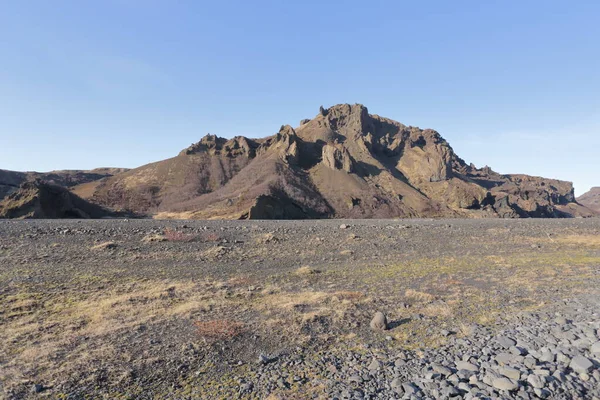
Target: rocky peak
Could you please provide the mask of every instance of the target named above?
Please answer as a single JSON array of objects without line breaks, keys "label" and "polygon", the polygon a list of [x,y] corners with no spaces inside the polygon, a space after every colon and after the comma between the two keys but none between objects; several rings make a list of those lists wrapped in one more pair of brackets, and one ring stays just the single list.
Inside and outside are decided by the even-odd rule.
[{"label": "rocky peak", "polygon": [[274,140],[270,140],[264,143],[263,148],[263,152],[274,148],[279,154],[279,156],[284,163],[289,164],[295,164],[298,160],[299,154],[298,143],[298,138],[294,129],[289,125],[282,125],[278,133],[275,135]]},{"label": "rocky peak", "polygon": [[251,158],[255,156],[255,150],[259,145],[254,141],[241,136],[237,136],[231,139],[222,138],[215,135],[207,134],[198,142],[192,145],[180,152],[180,155],[189,155],[201,153],[207,153],[211,155],[223,155],[229,157],[236,157],[241,155],[245,155]]},{"label": "rocky peak", "polygon": [[207,134],[198,142],[191,145],[180,153],[181,154],[189,155],[202,152],[206,152],[210,150],[220,150],[221,146],[226,142],[226,139],[218,137],[215,135]]},{"label": "rocky peak", "polygon": [[330,107],[327,111],[325,117],[326,121],[326,125],[329,126],[332,131],[338,132],[348,138],[354,139],[373,130],[372,127],[372,122],[367,108],[360,104],[356,104],[352,105],[348,104],[341,104]]}]

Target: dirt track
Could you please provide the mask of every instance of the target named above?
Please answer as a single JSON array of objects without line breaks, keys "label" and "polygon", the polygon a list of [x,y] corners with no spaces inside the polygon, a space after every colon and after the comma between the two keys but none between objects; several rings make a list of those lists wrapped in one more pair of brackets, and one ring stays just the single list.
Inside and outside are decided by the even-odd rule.
[{"label": "dirt track", "polygon": [[[435,220],[197,221],[110,220],[86,221],[0,221],[0,383],[7,398],[100,396],[131,398],[217,398],[227,396],[302,398],[309,396],[342,398],[345,389],[332,381],[325,363],[321,370],[310,363],[322,356],[352,351],[394,354],[406,350],[415,356],[420,352],[443,347],[462,335],[468,337],[471,325],[497,332],[526,310],[545,312],[551,305],[566,298],[585,299],[598,293],[600,264],[600,219],[578,220]],[[385,312],[393,329],[374,333],[368,324],[375,311]],[[381,392],[362,387],[363,398],[401,392],[383,384]],[[270,362],[256,363],[261,354]]]}]

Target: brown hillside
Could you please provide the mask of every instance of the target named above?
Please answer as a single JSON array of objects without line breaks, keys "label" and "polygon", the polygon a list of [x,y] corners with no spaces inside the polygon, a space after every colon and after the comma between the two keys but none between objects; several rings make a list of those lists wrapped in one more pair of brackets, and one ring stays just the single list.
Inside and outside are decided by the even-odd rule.
[{"label": "brown hillside", "polygon": [[576,199],[581,204],[599,213],[600,213],[600,187],[594,187],[589,191]]},{"label": "brown hillside", "polygon": [[99,181],[86,196],[103,205],[140,212],[156,213],[158,217],[213,218],[320,218],[469,217],[560,217],[589,215],[590,211],[575,202],[572,183],[522,175],[499,175],[488,167],[479,169],[465,163],[436,131],[408,126],[370,113],[363,105],[340,104],[320,111],[315,118],[303,121],[296,129],[284,125],[277,134],[263,139],[249,139],[241,136],[229,139],[208,135],[173,158],[151,164]]}]

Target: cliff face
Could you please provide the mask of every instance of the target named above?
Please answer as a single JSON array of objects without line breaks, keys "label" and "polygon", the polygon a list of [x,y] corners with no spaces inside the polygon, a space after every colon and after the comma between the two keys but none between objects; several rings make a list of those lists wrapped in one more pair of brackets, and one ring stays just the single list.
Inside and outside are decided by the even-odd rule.
[{"label": "cliff face", "polygon": [[341,104],[326,109],[322,107],[314,118],[302,120],[297,129],[285,124],[275,135],[259,139],[251,139],[240,136],[230,139],[208,135],[170,159],[146,165],[99,181],[86,197],[97,203],[119,209],[153,213],[160,217],[213,218],[382,218],[409,217],[560,217],[586,215],[590,211],[575,202],[571,183],[522,175],[501,175],[486,167],[479,169],[465,163],[437,131],[409,126],[372,114],[362,105]]}]

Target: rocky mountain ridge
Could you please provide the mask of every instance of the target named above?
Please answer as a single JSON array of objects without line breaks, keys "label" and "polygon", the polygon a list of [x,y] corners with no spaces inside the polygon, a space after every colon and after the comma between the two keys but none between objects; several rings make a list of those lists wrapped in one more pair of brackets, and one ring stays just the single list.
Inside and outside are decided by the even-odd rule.
[{"label": "rocky mountain ridge", "polygon": [[143,213],[150,213],[162,218],[240,219],[301,218],[510,217],[559,217],[592,216],[594,212],[576,202],[572,183],[523,175],[500,175],[487,166],[479,169],[464,162],[438,132],[405,125],[369,112],[363,105],[340,104],[326,109],[322,107],[313,119],[304,119],[296,129],[286,124],[274,135],[259,139],[237,136],[231,139],[208,135],[179,153],[176,157],[143,166],[98,181],[84,197],[101,205]]}]

